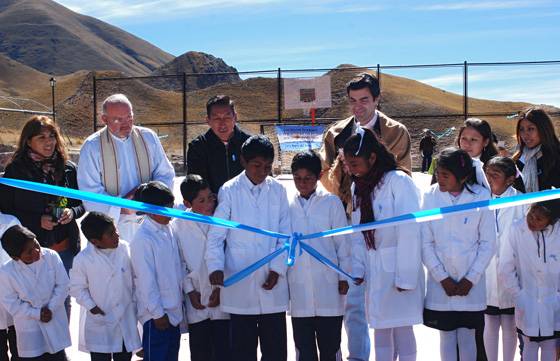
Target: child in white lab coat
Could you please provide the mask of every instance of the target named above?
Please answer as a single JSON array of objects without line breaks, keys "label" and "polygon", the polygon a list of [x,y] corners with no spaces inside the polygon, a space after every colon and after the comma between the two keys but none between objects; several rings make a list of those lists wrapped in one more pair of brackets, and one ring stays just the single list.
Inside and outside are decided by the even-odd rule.
[{"label": "child in white lab coat", "polygon": [[515,305],[515,320],[517,328],[523,339],[523,361],[536,361],[538,357],[538,350],[541,349],[541,361],[548,361],[556,360],[556,339],[560,338],[560,226],[558,222],[560,215],[560,201],[552,200],[531,205],[526,217],[515,221],[508,231],[507,239],[510,243],[510,247],[505,248],[502,256],[499,261],[499,279],[507,293],[513,298]]},{"label": "child in white lab coat", "polygon": [[[440,352],[442,361],[457,361],[457,346],[461,361],[475,361],[477,353],[474,330],[483,326],[486,303],[485,271],[494,253],[494,246],[496,234],[493,212],[486,210],[464,214],[446,215],[441,219],[422,223],[423,261],[429,273],[423,323],[427,326],[440,330]],[[423,208],[428,209],[457,205],[490,199],[490,194],[487,189],[475,183],[469,185],[469,180],[474,179],[471,159],[466,151],[455,148],[447,148],[440,153],[436,174],[437,180],[423,196]]]},{"label": "child in white lab coat", "polygon": [[[286,322],[285,313],[288,307],[288,291],[285,258],[280,256],[238,282],[222,289],[220,297],[222,311],[230,313],[232,330],[233,360],[257,360],[257,345],[259,342],[263,360],[287,360]],[[224,184],[219,192],[216,217],[275,232],[291,233],[288,201],[285,188],[270,175],[274,156],[274,148],[269,139],[261,135],[255,135],[246,140],[241,149],[244,172]],[[241,230],[211,227],[208,234],[206,258],[211,285],[223,285],[224,276],[228,277],[240,271],[283,246],[285,240]]]},{"label": "child in white lab coat", "polygon": [[70,274],[70,294],[82,307],[79,338],[79,349],[84,352],[89,352],[92,361],[131,361],[132,352],[141,347],[137,328],[136,305],[133,295],[133,278],[129,247],[127,242],[120,240],[112,219],[103,213],[91,212],[81,221],[81,228],[84,235],[90,244],[76,256]]},{"label": "child in white lab coat", "polygon": [[71,345],[67,314],[64,307],[64,302],[68,294],[68,277],[63,264],[57,253],[49,249],[40,247],[35,235],[26,228],[19,225],[15,225],[8,229],[2,237],[2,246],[6,252],[12,259],[0,269],[0,301],[2,305],[13,317],[17,338],[18,355],[20,360],[38,360],[66,361],[65,348]]},{"label": "child in white lab coat", "polygon": [[[130,245],[136,298],[138,307],[138,319],[143,326],[142,345],[144,353],[144,361],[177,361],[180,343],[180,324],[183,319],[183,293],[182,286],[185,269],[180,256],[177,237],[169,223],[172,218],[153,214],[147,214]],[[158,181],[152,181],[140,186],[135,194],[134,199],[145,203],[168,207],[174,207],[174,195],[166,185]]]},{"label": "child in white lab coat", "polygon": [[[189,342],[191,361],[217,361],[226,360],[231,357],[230,330],[229,314],[222,312],[219,307],[220,299],[220,288],[212,286],[209,281],[207,266],[204,257],[207,240],[208,225],[180,219],[173,219],[172,226],[179,239],[179,247],[183,260],[186,264],[187,274],[184,280],[184,291],[188,298],[186,303],[187,309],[187,320],[189,328]],[[211,192],[208,182],[198,175],[188,174],[182,182],[180,188],[184,205],[188,211],[207,216],[213,216],[216,204],[215,195]]]},{"label": "child in white lab coat", "polygon": [[[365,281],[367,316],[370,327],[375,329],[375,345],[376,360],[383,361],[393,360],[396,354],[401,361],[412,361],[416,359],[416,343],[412,325],[422,323],[422,317],[424,293],[424,277],[421,258],[421,241],[418,227],[415,223],[399,226],[387,227],[353,234],[352,263],[353,276]],[[417,211],[420,207],[419,192],[410,176],[398,169],[395,158],[379,140],[368,129],[360,128],[360,131],[348,138],[344,146],[344,158],[353,179],[352,192],[353,200],[352,224],[367,223]]]},{"label": "child in white lab coat", "polygon": [[[517,338],[514,316],[514,301],[505,291],[504,287],[498,280],[498,265],[505,248],[510,247],[510,242],[504,237],[514,221],[525,216],[526,206],[517,206],[507,208],[494,210],[495,226],[497,236],[496,241],[496,251],[490,262],[486,272],[487,306],[485,313],[484,342],[488,361],[498,361],[498,348],[500,328],[502,332],[502,353],[504,361],[514,361]],[[515,163],[511,158],[497,156],[486,162],[485,169],[486,174],[492,194],[492,198],[508,197],[521,194],[514,186],[518,173]]]},{"label": "child in white lab coat", "polygon": [[[17,352],[17,345],[15,329],[13,325],[13,318],[4,308],[0,302],[0,361],[9,361],[10,359],[8,352],[8,347],[13,360],[17,360],[18,353]],[[11,215],[0,214],[0,239],[5,231],[11,227],[20,224],[19,220],[15,217]],[[1,246],[0,249],[0,267],[6,263],[11,259]]]},{"label": "child in white lab coat", "polygon": [[[342,323],[344,314],[345,296],[349,287],[347,278],[311,257],[308,253],[304,252],[298,256],[293,267],[288,269],[288,282],[290,294],[290,312],[292,320],[294,342],[299,354],[299,360],[336,360],[336,355],[340,348]],[[296,192],[289,197],[291,223],[293,232],[308,234],[346,226],[347,220],[344,208],[340,199],[317,184],[321,170],[321,160],[313,150],[295,154],[291,166]],[[345,235],[336,237],[312,239],[304,241],[346,272],[350,270],[350,243]],[[317,346],[319,350],[319,358],[317,352]]]}]

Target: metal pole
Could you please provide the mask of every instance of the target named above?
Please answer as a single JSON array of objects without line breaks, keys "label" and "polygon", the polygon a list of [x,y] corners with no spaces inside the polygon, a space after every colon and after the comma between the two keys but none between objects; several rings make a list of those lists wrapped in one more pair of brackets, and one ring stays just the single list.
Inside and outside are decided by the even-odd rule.
[{"label": "metal pole", "polygon": [[53,76],[50,80],[51,89],[52,105],[52,116],[53,122],[56,122],[56,117],[55,98],[55,92],[56,80]]},{"label": "metal pole", "polygon": [[93,132],[95,133],[97,129],[97,95],[96,76],[94,71],[92,74],[93,78],[92,82],[93,100]]},{"label": "metal pole", "polygon": [[[380,79],[381,73],[381,69],[380,64],[377,64],[376,71],[376,73],[380,88],[381,88],[381,77]],[[380,104],[381,98],[379,102],[378,103],[377,109],[381,111],[381,102]]]},{"label": "metal pole", "polygon": [[186,74],[187,73],[183,72],[182,82],[182,89],[183,103],[182,101],[183,109],[182,119],[183,125],[183,172],[186,173],[187,171],[187,114],[187,89]]},{"label": "metal pole", "polygon": [[467,61],[464,61],[464,67],[463,65],[464,70],[463,79],[464,105],[464,118],[467,119],[468,117],[468,66]]},{"label": "metal pole", "polygon": [[282,78],[281,72],[281,68],[278,68],[277,73],[277,121],[281,123],[282,117],[282,86],[281,82]]}]

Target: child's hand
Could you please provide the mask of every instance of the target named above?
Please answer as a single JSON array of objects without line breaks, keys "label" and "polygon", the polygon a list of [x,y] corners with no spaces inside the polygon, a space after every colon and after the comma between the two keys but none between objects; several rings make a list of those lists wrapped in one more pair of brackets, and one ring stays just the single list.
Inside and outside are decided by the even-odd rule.
[{"label": "child's hand", "polygon": [[450,277],[448,277],[440,282],[446,293],[449,297],[457,295],[457,285],[454,280]]},{"label": "child's hand", "polygon": [[169,328],[170,326],[169,320],[167,314],[164,314],[164,316],[160,318],[156,319],[153,319],[154,323],[155,326],[158,330],[163,331]]},{"label": "child's hand", "polygon": [[262,286],[265,290],[272,290],[277,283],[279,276],[279,274],[273,271],[269,271],[268,277],[267,278],[265,282]]},{"label": "child's hand", "polygon": [[473,286],[472,282],[465,278],[464,279],[463,277],[457,285],[456,295],[460,296],[467,296]]},{"label": "child's hand", "polygon": [[354,284],[359,286],[360,285],[364,282],[364,278],[355,278],[354,280]]},{"label": "child's hand", "polygon": [[224,275],[223,271],[219,270],[212,272],[209,276],[209,280],[212,286],[213,285],[223,286],[224,279]]},{"label": "child's hand", "polygon": [[100,315],[105,316],[105,312],[97,306],[96,306],[90,310],[91,313],[95,315]]},{"label": "child's hand", "polygon": [[338,282],[338,291],[340,295],[345,295],[347,294],[349,289],[349,285],[347,281],[343,280]]},{"label": "child's hand", "polygon": [[212,308],[216,307],[220,305],[220,288],[215,288],[212,292],[209,298],[208,307]]},{"label": "child's hand", "polygon": [[200,310],[207,308],[201,303],[201,294],[198,292],[196,291],[192,291],[188,293],[188,294],[191,304],[195,309]]},{"label": "child's hand", "polygon": [[45,306],[41,308],[40,314],[40,318],[41,322],[48,323],[52,318],[52,313],[50,309],[46,306]]}]

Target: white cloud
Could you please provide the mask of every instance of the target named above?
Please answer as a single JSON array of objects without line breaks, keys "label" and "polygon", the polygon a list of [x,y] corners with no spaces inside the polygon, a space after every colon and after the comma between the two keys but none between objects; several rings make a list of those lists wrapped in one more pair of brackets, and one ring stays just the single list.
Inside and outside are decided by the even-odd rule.
[{"label": "white cloud", "polygon": [[491,10],[508,9],[531,8],[539,7],[540,6],[550,4],[550,1],[534,1],[485,1],[453,2],[437,3],[429,5],[421,5],[414,8],[415,10],[432,11],[446,11],[469,10]]}]

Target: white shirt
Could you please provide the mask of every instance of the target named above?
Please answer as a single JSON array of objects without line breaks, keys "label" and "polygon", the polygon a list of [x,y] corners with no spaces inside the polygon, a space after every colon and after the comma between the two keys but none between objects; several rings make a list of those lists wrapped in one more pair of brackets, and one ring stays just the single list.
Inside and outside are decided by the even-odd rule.
[{"label": "white shirt", "polygon": [[139,321],[143,324],[152,319],[158,319],[167,314],[170,322],[173,326],[178,326],[183,318],[183,293],[182,286],[185,268],[181,261],[176,237],[170,225],[160,225],[148,217],[145,217],[143,222],[130,245],[132,266],[135,277],[136,296],[138,307],[138,313]]},{"label": "white shirt", "polygon": [[[271,177],[267,177],[258,196],[252,195],[252,184],[243,171],[242,173],[225,183],[219,191],[217,208],[213,216],[272,231],[291,234],[288,201],[285,188]],[[286,275],[285,254],[280,256],[239,282],[223,289],[221,293],[221,309],[227,313],[255,315],[287,311],[288,305],[288,290]],[[283,246],[285,240],[234,229],[226,229],[213,226],[209,229],[206,256],[206,260],[209,274],[217,270],[223,270],[226,279]],[[278,282],[272,290],[264,290],[262,286],[271,270],[279,274]]]},{"label": "white shirt", "polygon": [[[81,149],[77,175],[79,189],[95,193],[107,195],[103,181],[103,164],[100,145],[101,130],[87,137]],[[124,139],[119,138],[111,134],[115,144],[119,169],[119,177],[120,187],[118,196],[122,197],[130,191],[140,185],[140,181],[137,169],[134,145],[131,137]],[[140,132],[146,143],[152,166],[152,173],[151,180],[157,180],[162,182],[172,189],[175,173],[155,132],[147,128],[135,126]],[[120,215],[120,208],[92,202],[83,202],[87,211],[97,211],[108,214],[118,223]]]},{"label": "white shirt", "polygon": [[[133,295],[133,276],[128,243],[121,241],[116,249],[102,250],[90,244],[75,257],[70,272],[70,294],[82,307],[80,318],[79,349],[84,352],[113,353],[122,351],[123,341],[127,351],[131,352],[141,347],[140,339],[137,328],[136,305]],[[105,315],[94,315],[89,311],[96,306],[104,311]]]},{"label": "white shirt", "polygon": [[[45,353],[56,353],[71,345],[68,323],[64,302],[68,294],[68,277],[61,259],[55,251],[45,248],[41,248],[41,255],[39,260],[30,266],[20,261],[11,260],[0,269],[0,301],[5,309],[13,316],[16,331],[18,352],[20,357],[37,357]],[[47,306],[52,313],[52,319],[46,323],[40,321],[41,308]]]},{"label": "white shirt", "polygon": [[[19,220],[15,217],[11,215],[1,214],[0,212],[0,238],[2,237],[5,231],[15,225],[19,225],[20,224]],[[13,321],[12,317],[4,308],[0,302],[0,330],[6,330],[8,327],[13,325]],[[4,250],[0,243],[0,266],[3,265],[11,260],[11,258]]]}]

